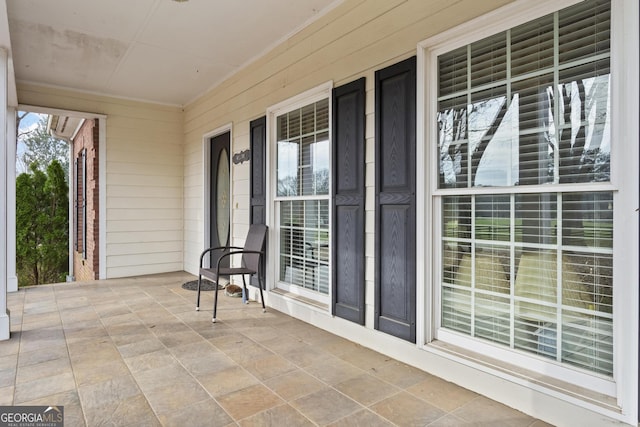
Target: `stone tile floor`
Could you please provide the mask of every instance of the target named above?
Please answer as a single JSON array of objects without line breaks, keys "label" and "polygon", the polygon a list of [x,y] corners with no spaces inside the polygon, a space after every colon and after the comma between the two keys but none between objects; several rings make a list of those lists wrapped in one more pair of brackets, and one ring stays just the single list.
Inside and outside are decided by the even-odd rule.
[{"label": "stone tile floor", "polygon": [[[0,405],[64,405],[65,426],[315,426],[545,426],[542,422],[491,400],[271,309],[263,314],[259,303],[243,305],[239,299],[219,295],[218,323],[211,324],[211,309],[195,312],[195,292],[182,289],[180,284],[195,278],[185,272],[84,283],[46,285],[22,289],[8,295],[8,306],[11,312],[11,339],[0,343]],[[211,306],[211,292],[204,292],[202,308]]]}]

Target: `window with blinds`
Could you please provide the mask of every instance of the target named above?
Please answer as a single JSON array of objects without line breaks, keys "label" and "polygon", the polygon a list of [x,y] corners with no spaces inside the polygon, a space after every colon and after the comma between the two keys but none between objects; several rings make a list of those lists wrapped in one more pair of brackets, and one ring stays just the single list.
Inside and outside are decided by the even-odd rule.
[{"label": "window with blinds", "polygon": [[290,286],[313,293],[329,295],[329,263],[330,225],[329,221],[330,159],[329,132],[329,100],[326,98],[290,111],[276,117],[276,170],[277,180],[276,199],[279,227],[279,280],[281,285],[290,290]]},{"label": "window with blinds", "polygon": [[437,59],[438,75],[437,151],[439,177],[435,196],[441,219],[441,325],[443,329],[497,344],[580,370],[609,377],[613,374],[612,304],[613,224],[613,193],[604,185],[610,182],[610,1],[590,0],[440,55]]}]

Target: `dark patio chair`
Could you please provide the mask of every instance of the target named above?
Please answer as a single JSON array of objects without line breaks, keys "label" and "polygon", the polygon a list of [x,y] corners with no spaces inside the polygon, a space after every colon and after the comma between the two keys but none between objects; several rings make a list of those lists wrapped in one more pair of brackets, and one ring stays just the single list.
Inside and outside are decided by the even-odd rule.
[{"label": "dark patio chair", "polygon": [[[216,318],[218,294],[218,278],[237,275],[241,275],[243,280],[243,285],[244,295],[248,295],[246,284],[245,275],[253,276],[257,274],[263,311],[266,312],[265,304],[262,289],[263,264],[262,259],[264,255],[263,248],[266,236],[267,226],[263,224],[252,224],[247,235],[244,247],[214,247],[206,249],[201,253],[199,264],[199,271],[197,295],[196,311],[199,311],[200,299],[200,291],[202,276],[212,281],[215,286],[215,292],[212,323],[216,323]],[[211,268],[203,268],[203,261],[205,254],[219,250],[221,254],[217,261],[216,265]],[[222,261],[227,258],[231,258],[235,255],[242,255],[242,264],[238,267],[227,267],[223,265]]]}]

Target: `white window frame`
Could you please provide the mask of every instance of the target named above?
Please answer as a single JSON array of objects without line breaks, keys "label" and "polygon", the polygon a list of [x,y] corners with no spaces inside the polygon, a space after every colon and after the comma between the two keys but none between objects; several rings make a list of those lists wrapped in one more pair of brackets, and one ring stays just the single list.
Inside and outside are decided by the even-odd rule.
[{"label": "white window frame", "polygon": [[[305,289],[298,286],[285,284],[279,280],[280,229],[279,224],[279,202],[283,199],[276,196],[277,184],[277,137],[276,133],[277,129],[276,122],[278,116],[324,99],[329,100],[329,141],[331,145],[332,109],[332,97],[333,81],[329,81],[272,106],[267,109],[267,142],[266,146],[267,166],[267,204],[266,221],[271,231],[269,242],[269,251],[273,256],[268,257],[267,276],[269,289],[280,289],[292,295],[316,302],[330,308],[331,296],[331,275],[329,275],[328,291],[327,295]],[[332,159],[330,155],[329,162],[330,171],[329,176],[329,193],[325,196],[314,196],[309,199],[328,199],[329,219],[329,236],[333,233],[331,193],[332,186],[331,177]],[[333,249],[330,244],[329,260],[331,260]],[[305,200],[304,195],[296,200]]]},{"label": "white window frame", "polygon": [[[447,339],[457,346],[523,366],[533,371],[539,370],[547,376],[578,384],[615,397],[625,419],[637,421],[638,401],[638,247],[638,142],[639,137],[638,116],[638,12],[639,6],[637,0],[612,0],[611,67],[611,117],[612,140],[623,141],[612,147],[610,182],[596,187],[592,183],[586,186],[591,191],[613,191],[614,199],[613,273],[614,279],[614,372],[612,381],[585,374],[574,377],[570,369],[547,369],[553,365],[546,363],[536,366],[534,357],[523,356],[511,350],[490,345],[480,345],[474,340],[453,338],[438,331],[441,305],[439,267],[442,255],[439,250],[441,229],[440,222],[440,197],[448,193],[446,189],[438,189],[438,159],[431,155],[437,136],[433,121],[437,110],[437,56],[460,47],[578,3],[578,0],[546,0],[533,3],[526,0],[520,0],[426,40],[418,44],[418,106],[424,108],[417,121],[418,140],[425,144],[418,144],[418,224],[424,224],[426,230],[434,230],[427,236],[420,232],[418,236],[418,259],[428,260],[417,272],[418,279],[423,278],[424,288],[419,288],[418,297],[426,309],[418,311],[419,340],[425,348],[431,341]],[[501,192],[500,188],[489,188],[485,191],[492,194]],[[538,185],[526,191],[541,191]],[[504,188],[505,193],[515,192],[513,188]],[[571,186],[574,191],[581,191],[581,186]],[[556,184],[552,191],[562,191]]]}]

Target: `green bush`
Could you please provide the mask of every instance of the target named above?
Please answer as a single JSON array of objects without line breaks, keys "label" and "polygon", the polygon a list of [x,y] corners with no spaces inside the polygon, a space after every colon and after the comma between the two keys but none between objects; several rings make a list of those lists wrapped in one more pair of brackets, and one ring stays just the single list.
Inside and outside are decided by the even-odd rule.
[{"label": "green bush", "polygon": [[68,246],[69,242],[68,225],[68,186],[65,179],[65,173],[61,165],[57,160],[53,160],[46,169],[46,173],[38,169],[37,163],[31,164],[29,173],[21,173],[16,180],[16,267],[20,286],[25,286],[64,281],[68,270]]}]

